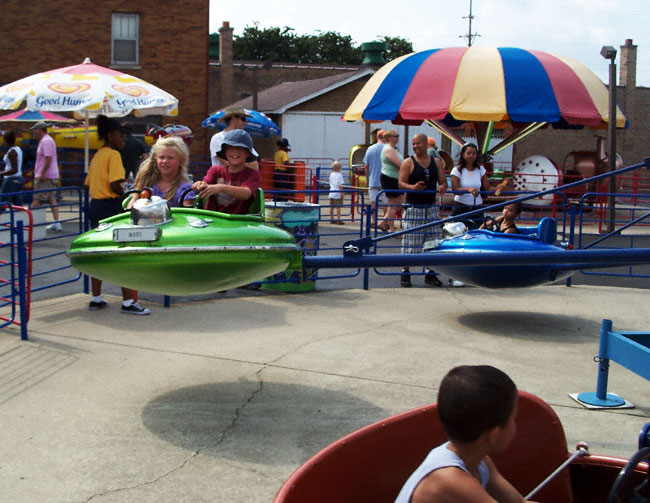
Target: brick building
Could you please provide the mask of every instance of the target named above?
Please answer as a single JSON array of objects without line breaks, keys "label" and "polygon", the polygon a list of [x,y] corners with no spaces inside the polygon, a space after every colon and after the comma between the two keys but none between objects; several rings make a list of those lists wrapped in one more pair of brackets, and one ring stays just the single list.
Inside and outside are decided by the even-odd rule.
[{"label": "brick building", "polygon": [[51,69],[78,64],[88,57],[96,64],[129,73],[162,88],[179,99],[179,115],[175,117],[145,117],[140,121],[162,124],[170,122],[187,125],[194,131],[196,140],[192,147],[192,154],[204,154],[206,132],[201,126],[201,121],[208,113],[208,88],[209,0],[182,0],[164,3],[154,0],[142,0],[135,2],[124,0],[104,0],[90,4],[81,0],[63,0],[52,2],[4,0],[0,17],[0,31],[5,42],[2,60],[1,85],[24,77]]}]

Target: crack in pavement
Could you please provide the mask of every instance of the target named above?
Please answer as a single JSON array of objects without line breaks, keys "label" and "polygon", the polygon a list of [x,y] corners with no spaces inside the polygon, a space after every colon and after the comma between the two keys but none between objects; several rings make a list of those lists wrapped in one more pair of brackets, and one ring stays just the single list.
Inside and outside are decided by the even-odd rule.
[{"label": "crack in pavement", "polygon": [[408,319],[399,319],[369,327],[363,330],[350,331],[334,335],[327,335],[319,338],[313,339],[297,345],[284,353],[267,362],[268,365],[276,367],[285,368],[279,365],[275,365],[274,363],[297,351],[301,350],[314,344],[324,341],[328,341],[348,336],[373,332],[379,329],[392,326],[390,325],[401,325]]},{"label": "crack in pavement", "polygon": [[255,372],[258,382],[258,387],[252,391],[246,400],[238,407],[234,410],[231,422],[221,432],[215,442],[206,445],[194,451],[184,460],[175,467],[159,476],[154,479],[129,486],[109,490],[98,493],[91,496],[83,501],[86,503],[96,498],[116,493],[140,488],[155,484],[175,473],[181,470],[205,450],[215,448],[225,441],[227,434],[235,428],[241,416],[242,411],[254,400],[257,395],[263,391],[264,386],[264,382],[261,376],[262,372],[267,368],[265,364]]}]

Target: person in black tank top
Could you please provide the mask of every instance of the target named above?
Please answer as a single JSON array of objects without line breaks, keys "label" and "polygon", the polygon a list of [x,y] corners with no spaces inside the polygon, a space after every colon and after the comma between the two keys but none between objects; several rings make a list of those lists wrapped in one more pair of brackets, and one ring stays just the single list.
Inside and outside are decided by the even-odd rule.
[{"label": "person in black tank top", "polygon": [[[403,229],[408,230],[440,219],[439,208],[436,204],[437,193],[444,194],[447,189],[447,185],[443,161],[429,156],[427,152],[428,142],[426,135],[419,133],[412,138],[412,146],[414,155],[404,160],[400,168],[398,183],[400,189],[407,191],[406,200],[407,206],[403,220]],[[431,226],[403,234],[401,254],[422,253],[422,245],[426,242],[440,237],[440,226]],[[425,286],[441,286],[442,284],[433,269],[425,268]],[[411,287],[410,272],[408,267],[404,267],[402,271],[400,285],[406,287]]]},{"label": "person in black tank top", "polygon": [[503,209],[502,215],[495,219],[489,216],[485,218],[484,222],[480,227],[481,229],[485,229],[496,232],[505,233],[519,233],[515,223],[515,220],[521,212],[522,208],[521,201],[507,205]]}]

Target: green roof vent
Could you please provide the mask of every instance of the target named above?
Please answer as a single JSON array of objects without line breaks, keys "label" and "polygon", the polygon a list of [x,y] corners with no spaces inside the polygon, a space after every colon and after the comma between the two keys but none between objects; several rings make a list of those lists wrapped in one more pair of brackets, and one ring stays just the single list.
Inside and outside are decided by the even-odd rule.
[{"label": "green roof vent", "polygon": [[384,65],[385,61],[383,58],[383,54],[387,49],[386,42],[374,41],[372,42],[366,42],[361,44],[361,51],[365,53],[365,58],[362,63],[364,65],[370,65],[377,66]]}]

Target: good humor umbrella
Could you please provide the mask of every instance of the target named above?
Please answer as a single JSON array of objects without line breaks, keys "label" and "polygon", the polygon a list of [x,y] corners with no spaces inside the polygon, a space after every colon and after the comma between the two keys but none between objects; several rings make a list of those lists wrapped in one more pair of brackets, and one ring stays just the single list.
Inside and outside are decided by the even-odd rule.
[{"label": "good humor umbrella", "polygon": [[[266,114],[253,110],[245,109],[245,111],[250,117],[246,119],[244,130],[253,136],[257,136],[267,138],[281,135],[281,130]],[[225,110],[221,110],[207,117],[202,123],[202,127],[213,128],[220,130],[225,128],[225,122],[219,120],[224,116]]]},{"label": "good humor umbrella", "polygon": [[[562,127],[588,126],[598,128],[608,123],[608,90],[596,75],[581,63],[565,57],[538,51],[515,48],[486,48],[473,46],[436,49],[409,54],[392,61],[378,70],[361,90],[345,113],[344,119],[351,121],[363,119],[368,122],[390,120],[397,124],[420,124],[425,120],[455,141],[463,143],[449,128],[467,121],[473,122],[484,153],[495,122],[510,122],[517,132],[513,137],[494,147],[487,153],[494,153],[547,123]],[[626,127],[626,118],[618,107],[615,124],[620,128]]]},{"label": "good humor umbrella", "polygon": [[45,111],[30,111],[26,109],[23,109],[6,115],[0,116],[0,122],[38,122],[43,121],[57,123],[65,123],[76,122],[76,120],[71,118]]},{"label": "good humor umbrella", "polygon": [[21,103],[26,102],[26,109],[32,111],[72,111],[82,116],[86,122],[85,166],[88,167],[88,119],[100,113],[113,116],[123,116],[133,112],[137,115],[178,115],[178,101],[174,96],[139,78],[91,63],[87,57],[82,64],[44,72],[27,77],[0,87],[0,109],[17,109]]}]

